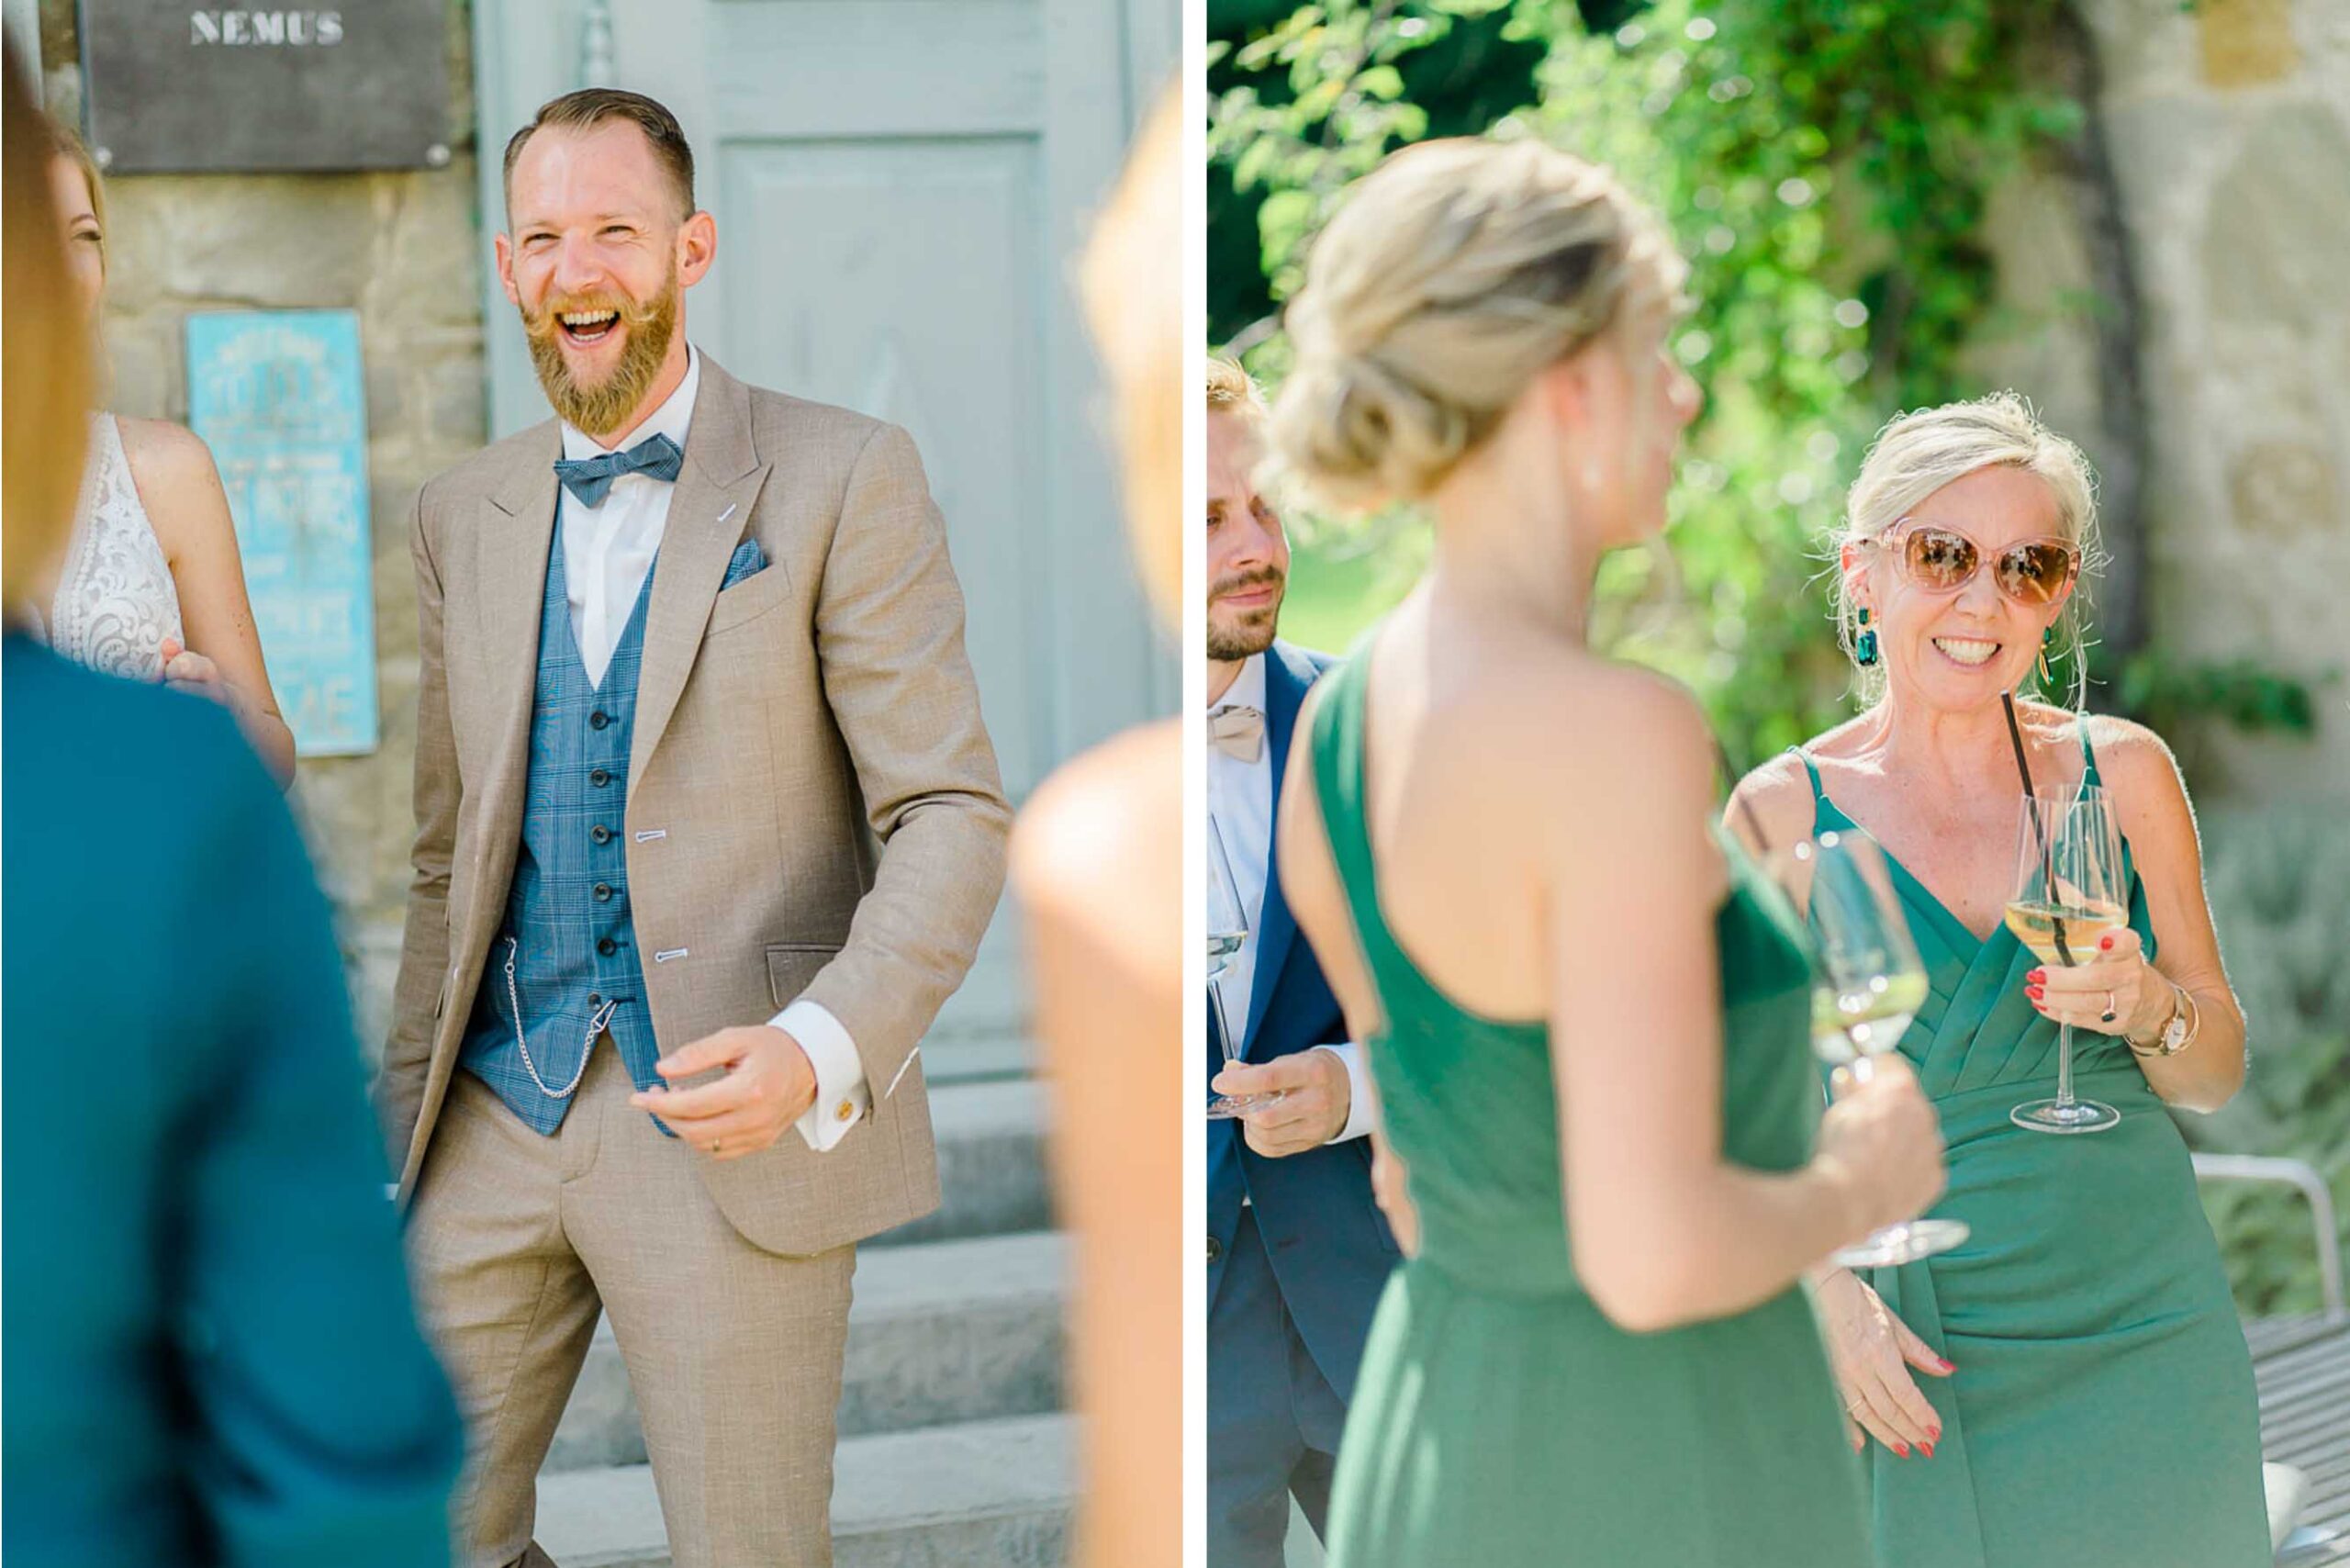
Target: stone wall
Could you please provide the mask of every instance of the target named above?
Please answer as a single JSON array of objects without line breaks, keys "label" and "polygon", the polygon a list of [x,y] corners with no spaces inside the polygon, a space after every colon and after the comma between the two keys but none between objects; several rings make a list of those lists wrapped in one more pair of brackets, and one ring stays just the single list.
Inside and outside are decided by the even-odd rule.
[{"label": "stone wall", "polygon": [[[2203,777],[2243,802],[2350,801],[2350,617],[2342,601],[2350,578],[2350,0],[2082,0],[2103,84],[2098,103],[2143,312],[2135,358],[2147,402],[2143,490],[2148,641],[2181,659],[2256,662],[2321,685],[2315,741],[2204,730],[2195,752],[2210,762]],[[1998,194],[1991,226],[2012,326],[1982,347],[1981,374],[2028,391],[2097,457],[2098,368],[2083,314],[2092,278],[2079,207],[2049,175],[2033,175]]]},{"label": "stone wall", "polygon": [[[124,414],[186,420],[185,321],[191,312],[227,308],[340,308],[358,310],[365,373],[381,742],[372,756],[303,759],[294,798],[337,911],[369,1051],[382,1040],[405,901],[418,668],[414,586],[407,541],[412,504],[421,482],[482,445],[487,432],[478,259],[487,241],[478,222],[467,0],[450,0],[448,29],[452,162],[446,168],[401,173],[319,175],[122,175],[108,182],[110,286],[104,327],[114,380],[109,405]],[[51,110],[79,123],[80,86],[72,0],[43,0],[40,24],[45,87]]]}]

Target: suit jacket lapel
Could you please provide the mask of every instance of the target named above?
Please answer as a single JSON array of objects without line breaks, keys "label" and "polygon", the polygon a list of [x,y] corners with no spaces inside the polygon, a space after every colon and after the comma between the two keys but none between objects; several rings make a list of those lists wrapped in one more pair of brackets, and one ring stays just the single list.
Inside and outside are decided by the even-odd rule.
[{"label": "suit jacket lapel", "polygon": [[772,465],[760,464],[754,443],[748,389],[705,355],[681,469],[664,529],[646,616],[630,762],[630,778],[638,780],[677,707],[733,552],[745,533],[758,493]]},{"label": "suit jacket lapel", "polygon": [[[1296,932],[1280,884],[1277,850],[1269,856],[1248,1023],[1243,1032],[1243,1059],[1249,1058]],[[1266,655],[1267,730],[1271,773],[1273,821],[1277,823],[1284,776],[1297,714],[1315,673],[1302,659],[1293,662],[1287,645],[1275,642]],[[1277,843],[1277,834],[1269,834],[1269,843]]]},{"label": "suit jacket lapel", "polygon": [[[481,509],[476,578],[471,586],[478,609],[493,723],[490,756],[480,771],[479,832],[488,857],[472,884],[471,908],[458,932],[486,944],[498,916],[484,917],[484,905],[503,900],[520,829],[547,572],[556,518],[557,487],[553,465],[561,454],[559,426],[550,420],[520,450],[507,478]],[[464,954],[468,964],[479,961],[477,953]]]}]

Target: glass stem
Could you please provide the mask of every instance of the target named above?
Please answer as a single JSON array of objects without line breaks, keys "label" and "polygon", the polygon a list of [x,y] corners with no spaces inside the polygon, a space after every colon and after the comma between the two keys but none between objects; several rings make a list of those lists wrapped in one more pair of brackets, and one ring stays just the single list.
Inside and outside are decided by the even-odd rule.
[{"label": "glass stem", "polygon": [[1227,1063],[1238,1060],[1237,1046],[1233,1035],[1218,976],[1210,978],[1209,985],[1210,998],[1216,1015],[1215,1020],[1219,1046]]},{"label": "glass stem", "polygon": [[2060,1023],[2059,1031],[2060,1043],[2058,1085],[2055,1105],[2061,1110],[2069,1110],[2076,1103],[2073,1091],[2071,1046],[2072,1025],[2066,1022]]}]

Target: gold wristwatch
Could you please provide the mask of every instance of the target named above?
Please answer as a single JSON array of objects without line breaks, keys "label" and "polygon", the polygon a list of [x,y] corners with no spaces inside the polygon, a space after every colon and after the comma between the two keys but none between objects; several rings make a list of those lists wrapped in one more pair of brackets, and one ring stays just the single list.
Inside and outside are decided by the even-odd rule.
[{"label": "gold wristwatch", "polygon": [[2186,989],[2165,980],[2174,991],[2174,1005],[2169,1018],[2153,1041],[2143,1044],[2134,1038],[2125,1037],[2130,1049],[2138,1056],[2147,1058],[2174,1056],[2186,1049],[2192,1042],[2199,1028],[2199,1010]]}]

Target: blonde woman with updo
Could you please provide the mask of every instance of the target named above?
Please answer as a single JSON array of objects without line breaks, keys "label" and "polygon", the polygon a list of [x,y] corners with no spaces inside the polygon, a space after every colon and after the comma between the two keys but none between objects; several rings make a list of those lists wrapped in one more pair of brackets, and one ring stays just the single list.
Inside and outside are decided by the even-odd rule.
[{"label": "blonde woman with updo", "polygon": [[[1931,991],[1897,1044],[1937,1108],[1948,1148],[1949,1193],[1935,1212],[1972,1227],[1958,1249],[1897,1268],[1826,1273],[1817,1292],[1855,1445],[1867,1447],[1878,1559],[1889,1568],[2247,1568],[2269,1562],[2253,1372],[2227,1282],[2170,1107],[2209,1112],[2229,1100],[2244,1077],[2244,1022],[2223,969],[2203,889],[2194,814],[2169,751],[2141,725],[2079,713],[2080,690],[2018,703],[2019,734],[2038,790],[2102,787],[2122,836],[2128,920],[2078,966],[2041,965],[2002,923],[2016,870],[2022,784],[2001,695],[2042,685],[2042,654],[2082,645],[2080,577],[2097,562],[2093,479],[2083,454],[2011,393],[1903,415],[1871,448],[1848,498],[1837,582],[1841,638],[1860,667],[1867,711],[1742,780],[1730,816],[1780,845],[1829,829],[1863,832],[1880,845],[1928,973]],[[2051,1137],[2014,1125],[2009,1111],[2053,1087],[2060,1021],[2072,1024],[2078,1094],[2120,1109],[2121,1121],[2091,1137]]]},{"label": "blonde woman with updo", "polygon": [[[90,415],[88,458],[67,549],[32,587],[28,622],[57,651],[85,667],[207,698],[227,708],[282,789],[290,786],[296,767],[295,741],[276,705],[252,617],[229,508],[211,452],[193,431],[166,420],[129,419],[101,410]],[[41,121],[48,145],[47,174],[63,227],[74,308],[95,347],[108,267],[104,185],[96,164],[77,136],[55,121]]]},{"label": "blonde woman with updo", "polygon": [[1554,1565],[1855,1568],[1868,1560],[1860,1490],[1802,1272],[1833,1249],[1931,1203],[1942,1180],[1932,1114],[1907,1071],[1881,1074],[1820,1114],[1808,1046],[1807,950],[1786,902],[1712,821],[1716,785],[1709,734],[1687,693],[1586,645],[1593,575],[1604,553],[1659,532],[1674,453],[1698,395],[1666,347],[1684,270],[1657,223],[1605,170],[1531,141],[1440,140],[1402,151],[1360,183],[1314,247],[1288,321],[1296,358],[1271,420],[1274,451],[1330,503],[1420,502],[1436,523],[1431,566],[1409,597],[1312,693],[1282,797],[1281,871],[1292,907],[1370,1056],[1390,1141],[1382,1190],[1411,1253],[1380,1303],[1338,1459],[1329,1543],[1336,1568]]}]

